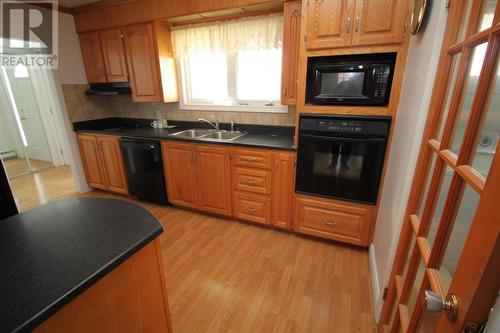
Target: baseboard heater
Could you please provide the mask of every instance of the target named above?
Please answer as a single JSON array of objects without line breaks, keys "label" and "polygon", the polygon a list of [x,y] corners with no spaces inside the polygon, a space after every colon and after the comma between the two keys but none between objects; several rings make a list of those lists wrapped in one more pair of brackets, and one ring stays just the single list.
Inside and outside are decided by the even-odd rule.
[{"label": "baseboard heater", "polygon": [[17,153],[13,150],[4,150],[0,151],[0,158],[3,160],[13,159],[17,157]]}]

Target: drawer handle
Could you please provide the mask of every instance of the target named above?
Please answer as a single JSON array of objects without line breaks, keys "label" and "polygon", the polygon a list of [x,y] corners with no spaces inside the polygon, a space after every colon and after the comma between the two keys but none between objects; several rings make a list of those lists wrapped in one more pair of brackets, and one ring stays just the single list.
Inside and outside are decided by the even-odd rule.
[{"label": "drawer handle", "polygon": [[256,185],[256,180],[254,179],[249,179],[245,182],[249,185]]},{"label": "drawer handle", "polygon": [[251,162],[255,162],[259,160],[258,158],[254,157],[243,157],[243,160]]},{"label": "drawer handle", "polygon": [[247,211],[250,212],[256,212],[256,208],[247,208]]},{"label": "drawer handle", "polygon": [[327,219],[323,220],[324,223],[330,225],[336,225],[337,223],[337,222],[329,220],[325,220]]}]

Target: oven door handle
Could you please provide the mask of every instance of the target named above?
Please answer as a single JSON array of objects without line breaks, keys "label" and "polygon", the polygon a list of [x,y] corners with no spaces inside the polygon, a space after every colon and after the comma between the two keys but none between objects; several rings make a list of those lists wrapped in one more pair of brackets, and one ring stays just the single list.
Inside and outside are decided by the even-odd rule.
[{"label": "oven door handle", "polygon": [[301,137],[303,137],[311,139],[318,139],[330,141],[345,142],[386,142],[386,138],[355,138],[337,137],[325,136],[306,134],[300,134]]}]

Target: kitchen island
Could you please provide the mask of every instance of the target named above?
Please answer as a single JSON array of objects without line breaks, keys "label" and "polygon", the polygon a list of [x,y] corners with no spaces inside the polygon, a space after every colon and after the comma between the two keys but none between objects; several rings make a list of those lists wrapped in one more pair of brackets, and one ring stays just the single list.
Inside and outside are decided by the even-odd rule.
[{"label": "kitchen island", "polygon": [[82,198],[55,201],[36,209],[0,221],[0,262],[2,269],[0,276],[0,332],[21,332],[33,330],[37,332],[120,332],[131,331],[154,332],[171,332],[171,326],[158,237],[163,231],[161,224],[149,211],[136,204],[121,200],[109,199]]}]

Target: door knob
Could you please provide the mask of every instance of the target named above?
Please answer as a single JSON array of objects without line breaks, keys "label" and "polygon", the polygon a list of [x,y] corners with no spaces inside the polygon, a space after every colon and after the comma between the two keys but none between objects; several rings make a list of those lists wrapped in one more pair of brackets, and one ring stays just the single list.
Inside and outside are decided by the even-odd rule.
[{"label": "door knob", "polygon": [[445,311],[449,320],[453,322],[456,320],[458,311],[458,297],[454,294],[450,294],[444,299],[439,295],[435,293],[425,289],[425,296],[423,306],[425,311],[432,312],[439,312],[443,310]]}]

